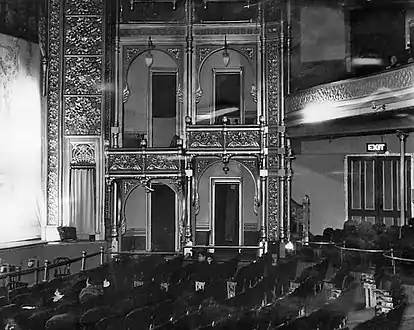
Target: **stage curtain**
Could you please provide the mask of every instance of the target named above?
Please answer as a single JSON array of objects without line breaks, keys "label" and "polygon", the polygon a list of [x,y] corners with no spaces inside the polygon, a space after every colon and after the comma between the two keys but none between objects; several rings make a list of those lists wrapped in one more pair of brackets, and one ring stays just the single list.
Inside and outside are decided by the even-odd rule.
[{"label": "stage curtain", "polygon": [[38,45],[23,40],[0,34],[0,173],[0,243],[4,243],[41,238],[41,229],[45,224],[45,203],[42,182],[42,129],[41,122],[42,118],[40,84],[40,51]]},{"label": "stage curtain", "polygon": [[76,227],[78,238],[87,238],[91,235],[95,235],[95,202],[96,198],[95,183],[95,168],[88,168],[86,169],[71,169],[70,180],[70,203],[71,207],[70,226]]}]

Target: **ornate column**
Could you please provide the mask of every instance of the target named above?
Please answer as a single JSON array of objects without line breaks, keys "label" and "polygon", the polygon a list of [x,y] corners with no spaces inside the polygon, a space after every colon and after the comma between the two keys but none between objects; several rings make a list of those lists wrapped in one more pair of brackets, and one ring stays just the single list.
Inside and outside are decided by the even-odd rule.
[{"label": "ornate column", "polygon": [[185,189],[186,207],[185,227],[184,248],[184,255],[192,255],[192,251],[191,247],[193,246],[192,235],[191,211],[192,207],[192,200],[191,196],[192,196],[193,174],[193,171],[188,160],[187,161],[187,166],[185,171],[186,175],[186,185]]},{"label": "ornate column", "polygon": [[292,167],[292,160],[294,159],[292,151],[291,142],[292,141],[288,138],[286,142],[287,142],[286,149],[287,147],[286,172],[286,226],[286,237],[288,241],[290,241],[291,235],[291,203],[292,187],[291,189],[292,183],[292,178],[293,174]]},{"label": "ornate column", "polygon": [[282,242],[285,238],[285,199],[286,193],[285,188],[286,178],[286,174],[285,145],[286,141],[284,121],[285,115],[284,103],[285,101],[285,88],[284,59],[285,57],[284,52],[285,48],[284,41],[285,43],[284,32],[284,22],[282,19],[281,23],[280,36],[280,55],[282,64],[280,67],[280,100],[279,123],[279,151],[278,149],[279,157],[279,237]]},{"label": "ornate column", "polygon": [[187,116],[194,119],[195,117],[192,112],[193,108],[193,76],[192,71],[193,73],[193,17],[194,13],[193,2],[192,0],[187,0],[186,4],[187,24],[186,47],[186,66],[187,90],[186,97],[187,95]]},{"label": "ornate column", "polygon": [[[118,199],[118,182],[112,178],[108,178],[107,183],[111,192],[112,214],[112,220],[110,234],[111,247],[110,250],[112,252],[119,252],[120,250],[120,245],[118,233],[118,220],[119,216]],[[112,258],[115,255],[111,255]]]},{"label": "ornate column", "polygon": [[406,139],[409,135],[405,133],[400,131],[396,134],[400,141],[400,218],[399,225],[400,227],[405,225],[406,223],[405,209],[406,205],[406,182],[405,159],[405,143]]},{"label": "ornate column", "polygon": [[111,130],[111,145],[114,149],[119,147],[119,135],[120,131],[119,126],[119,110],[123,105],[123,101],[121,101],[121,89],[120,83],[122,80],[120,76],[123,74],[120,65],[120,38],[119,29],[121,8],[120,5],[120,0],[116,0],[116,10],[115,33],[115,67],[116,71],[115,78],[115,104],[113,118]]}]

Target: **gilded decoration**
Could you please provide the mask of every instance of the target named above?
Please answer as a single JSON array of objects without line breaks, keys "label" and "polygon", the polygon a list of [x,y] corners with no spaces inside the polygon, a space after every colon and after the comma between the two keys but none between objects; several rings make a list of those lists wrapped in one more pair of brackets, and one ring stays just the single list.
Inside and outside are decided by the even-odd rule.
[{"label": "gilded decoration", "polygon": [[189,135],[189,148],[219,148],[223,147],[222,140],[222,133],[220,132],[206,132],[201,131],[197,132],[190,132]]},{"label": "gilded decoration", "polygon": [[183,38],[186,34],[186,28],[183,26],[164,26],[162,27],[141,27],[138,29],[121,29],[120,32],[120,38],[124,37],[145,36],[151,35],[153,36],[157,35],[166,36],[183,36]]},{"label": "gilded decoration", "polygon": [[102,17],[76,17],[67,17],[65,27],[65,55],[102,55]]},{"label": "gilded decoration", "polygon": [[279,101],[280,97],[279,90],[279,82],[280,58],[279,53],[280,49],[278,40],[267,43],[267,66],[268,98],[268,124],[270,125],[278,123]]},{"label": "gilded decoration", "polygon": [[302,91],[288,97],[286,103],[286,108],[287,112],[291,112],[301,110],[308,104],[318,104],[326,102],[334,102],[352,100],[359,98],[374,96],[383,93],[412,87],[414,83],[414,66],[407,66],[396,70],[392,70],[361,78],[328,84],[316,87]]},{"label": "gilded decoration", "polygon": [[59,175],[59,150],[60,140],[59,136],[60,108],[60,54],[61,47],[60,38],[60,10],[61,4],[60,0],[50,0],[48,18],[49,16],[49,37],[48,42],[49,56],[48,85],[48,97],[47,101],[48,105],[47,118],[47,136],[48,140],[47,161],[48,166],[47,173],[47,225],[58,225]]},{"label": "gilded decoration", "polygon": [[96,161],[95,160],[95,150],[93,145],[89,144],[76,144],[72,146],[71,159],[71,165],[94,165]]},{"label": "gilded decoration", "polygon": [[256,148],[260,147],[260,135],[258,131],[229,131],[225,134],[227,134],[226,139],[227,143],[226,147],[231,148]]},{"label": "gilded decoration", "polygon": [[268,237],[269,241],[274,241],[278,239],[278,182],[278,178],[271,175],[268,179]]},{"label": "gilded decoration", "polygon": [[101,97],[80,97],[65,97],[65,135],[99,135],[101,132]]},{"label": "gilded decoration", "polygon": [[181,50],[178,48],[167,48],[167,52],[171,54],[174,58],[175,60],[179,61],[181,56]]},{"label": "gilded decoration", "polygon": [[66,0],[66,15],[103,15],[104,1],[105,0]]},{"label": "gilded decoration", "polygon": [[180,161],[175,158],[178,158],[174,155],[160,155],[148,154],[150,155],[146,155],[146,170],[151,171],[164,171],[179,170],[180,168]]},{"label": "gilded decoration", "polygon": [[142,171],[144,166],[143,161],[142,155],[138,154],[110,154],[108,157],[108,169],[110,172],[117,171]]},{"label": "gilded decoration", "polygon": [[70,57],[65,59],[65,84],[64,93],[67,95],[71,95],[87,94],[96,95],[101,93],[102,75],[102,57]]}]

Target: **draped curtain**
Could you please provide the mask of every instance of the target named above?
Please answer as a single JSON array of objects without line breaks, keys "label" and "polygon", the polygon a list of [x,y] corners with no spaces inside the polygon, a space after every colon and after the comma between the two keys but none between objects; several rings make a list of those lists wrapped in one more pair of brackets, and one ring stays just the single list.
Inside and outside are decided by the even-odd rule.
[{"label": "draped curtain", "polygon": [[95,235],[95,202],[96,198],[95,181],[95,168],[72,168],[70,175],[70,202],[71,207],[70,226],[76,227],[78,238],[87,238],[91,235]]},{"label": "draped curtain", "polygon": [[29,43],[23,40],[0,34],[0,239],[1,243],[41,238],[41,229],[45,222],[45,202],[42,187],[42,137],[41,118],[42,118],[39,69],[40,65],[40,53],[38,45]]}]

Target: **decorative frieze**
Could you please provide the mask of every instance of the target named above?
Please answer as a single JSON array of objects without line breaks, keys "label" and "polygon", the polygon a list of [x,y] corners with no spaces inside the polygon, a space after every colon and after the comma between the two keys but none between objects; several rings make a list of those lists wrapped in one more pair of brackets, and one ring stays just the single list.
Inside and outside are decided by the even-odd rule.
[{"label": "decorative frieze", "polygon": [[368,101],[362,98],[370,97],[371,101],[375,99],[375,95],[387,92],[394,93],[403,89],[412,87],[414,83],[414,66],[407,66],[395,70],[385,71],[381,73],[361,78],[326,84],[305,90],[289,96],[286,101],[286,110],[288,113],[300,110],[309,104],[318,104],[336,102],[352,101],[354,104],[356,99],[361,98],[362,104]]},{"label": "decorative frieze", "polygon": [[64,119],[65,135],[99,135],[101,132],[101,107],[102,99],[100,96],[94,97],[87,96],[85,97],[65,97],[65,117]]},{"label": "decorative frieze", "polygon": [[226,147],[231,148],[259,148],[260,146],[260,136],[259,131],[228,131],[226,134],[226,140],[227,144]]},{"label": "decorative frieze", "polygon": [[189,133],[189,148],[222,148],[223,144],[222,133],[220,132],[195,131],[194,131]]},{"label": "decorative frieze", "polygon": [[85,94],[96,95],[101,93],[102,75],[102,58],[98,57],[70,57],[65,59],[65,82],[64,93],[67,95],[74,95]]},{"label": "decorative frieze", "polygon": [[176,173],[181,171],[182,166],[180,158],[175,154],[161,154],[159,153],[155,154],[139,152],[135,153],[122,153],[119,152],[115,153],[109,153],[108,158],[108,170],[109,174],[115,174],[124,172],[131,173],[138,171],[143,173],[145,172],[151,175],[151,173]]},{"label": "decorative frieze", "polygon": [[47,149],[47,220],[47,225],[57,225],[59,216],[58,212],[59,206],[58,202],[59,198],[59,158],[60,134],[59,130],[60,116],[60,60],[61,56],[60,27],[60,16],[61,0],[50,0],[48,18],[49,16],[49,34],[48,45],[49,53],[48,88],[48,97],[47,102],[48,106],[47,119],[47,136],[48,140]]},{"label": "decorative frieze", "polygon": [[65,24],[65,55],[102,55],[102,17],[77,17],[67,17]]},{"label": "decorative frieze", "polygon": [[131,29],[122,29],[121,27],[120,34],[120,38],[126,37],[147,36],[149,35],[154,36],[158,35],[163,36],[180,36],[184,37],[186,33],[186,28],[183,26],[172,26],[170,25],[168,26],[149,27],[141,26],[139,28]]},{"label": "decorative frieze", "polygon": [[194,34],[197,35],[259,35],[260,33],[260,28],[258,27],[247,26],[227,27],[221,27],[223,26],[216,27],[208,26],[210,27],[203,26],[201,27],[196,27],[194,30]]}]

